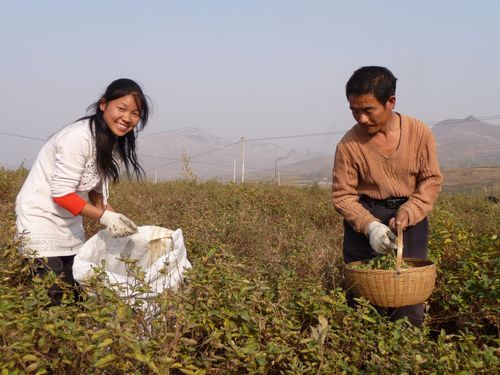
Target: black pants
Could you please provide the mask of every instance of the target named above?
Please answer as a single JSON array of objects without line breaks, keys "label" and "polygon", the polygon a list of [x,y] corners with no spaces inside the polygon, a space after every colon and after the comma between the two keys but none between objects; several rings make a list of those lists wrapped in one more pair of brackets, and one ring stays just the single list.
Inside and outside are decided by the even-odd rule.
[{"label": "black pants", "polygon": [[[42,277],[49,272],[52,271],[56,274],[58,278],[74,287],[74,293],[75,301],[80,301],[80,295],[78,285],[74,279],[72,269],[74,258],[74,256],[62,256],[58,257],[36,258],[35,267],[36,265],[36,274],[41,277]],[[60,286],[54,284],[49,289],[48,294],[52,301],[53,305],[60,305],[63,293],[63,291]]]},{"label": "black pants", "polygon": [[[373,259],[377,254],[371,247],[368,238],[363,234],[356,232],[344,219],[344,233],[343,254],[345,263],[356,261]],[[427,218],[415,225],[410,227],[404,232],[403,239],[404,246],[403,251],[403,256],[424,259],[427,257],[427,252],[428,232],[429,228]],[[420,327],[423,321],[424,307],[423,303],[413,305],[386,309],[377,307],[379,313],[388,315],[392,321],[405,317],[415,326]],[[397,208],[388,208],[371,199],[361,198],[360,203],[374,216],[380,220],[384,224],[388,225],[388,221],[395,215]],[[348,290],[347,297],[349,305],[355,307],[354,295]]]}]

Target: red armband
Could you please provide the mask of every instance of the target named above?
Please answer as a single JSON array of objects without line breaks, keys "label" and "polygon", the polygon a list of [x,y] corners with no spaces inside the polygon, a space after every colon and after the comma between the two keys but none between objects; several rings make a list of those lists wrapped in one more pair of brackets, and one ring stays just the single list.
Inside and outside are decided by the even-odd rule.
[{"label": "red armband", "polygon": [[87,203],[84,199],[79,196],[76,192],[75,192],[59,197],[54,197],[52,198],[55,203],[69,211],[76,217],[81,212],[83,208]]}]

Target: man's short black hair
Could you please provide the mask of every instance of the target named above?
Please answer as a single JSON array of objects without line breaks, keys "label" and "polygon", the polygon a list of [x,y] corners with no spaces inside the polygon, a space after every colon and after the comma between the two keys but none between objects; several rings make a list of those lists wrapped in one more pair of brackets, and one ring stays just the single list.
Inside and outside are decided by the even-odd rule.
[{"label": "man's short black hair", "polygon": [[355,95],[371,94],[384,106],[390,97],[395,95],[396,89],[396,83],[397,79],[390,70],[384,67],[376,66],[364,66],[355,71],[346,84],[346,96]]}]

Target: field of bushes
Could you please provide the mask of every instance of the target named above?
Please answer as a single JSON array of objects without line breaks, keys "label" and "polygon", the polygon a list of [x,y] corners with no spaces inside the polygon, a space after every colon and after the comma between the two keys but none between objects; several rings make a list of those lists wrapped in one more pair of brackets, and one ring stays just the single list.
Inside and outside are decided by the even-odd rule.
[{"label": "field of bushes", "polygon": [[[139,225],[155,225],[183,231],[189,258],[193,266],[180,290],[167,292],[154,301],[155,312],[146,314],[139,299],[132,305],[124,303],[96,277],[92,286],[93,292],[76,304],[69,289],[60,306],[51,306],[46,290],[54,281],[53,275],[30,280],[31,264],[16,252],[14,200],[27,173],[23,168],[14,171],[0,170],[0,373],[5,374],[370,374],[499,374],[500,284],[499,278],[500,246],[500,204],[485,200],[483,195],[442,193],[431,216],[430,257],[438,266],[437,286],[427,304],[426,322],[420,330],[404,321],[392,322],[381,316],[364,300],[356,310],[347,306],[342,286],[342,219],[332,208],[329,190],[314,186],[301,188],[268,184],[222,184],[214,182],[178,181],[153,184],[122,183],[112,188],[111,201],[116,210],[127,215]],[[101,228],[94,223],[86,223],[87,235],[91,236]]]}]

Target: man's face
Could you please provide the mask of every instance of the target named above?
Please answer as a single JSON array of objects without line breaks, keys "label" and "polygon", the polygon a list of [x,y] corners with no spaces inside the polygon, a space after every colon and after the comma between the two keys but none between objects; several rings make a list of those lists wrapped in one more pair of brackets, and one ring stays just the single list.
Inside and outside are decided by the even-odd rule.
[{"label": "man's face", "polygon": [[391,117],[395,104],[396,97],[392,95],[384,105],[382,104],[371,94],[366,94],[358,95],[350,94],[348,99],[353,116],[358,123],[369,135],[373,135],[382,130],[384,130]]}]

